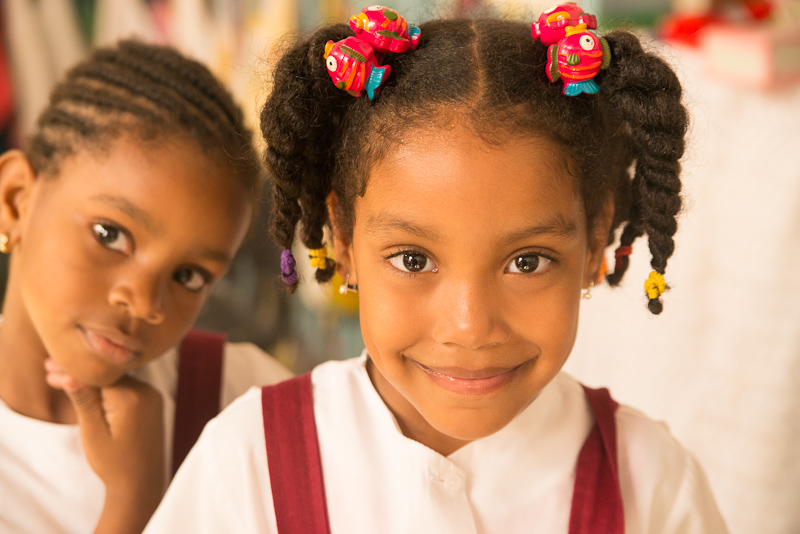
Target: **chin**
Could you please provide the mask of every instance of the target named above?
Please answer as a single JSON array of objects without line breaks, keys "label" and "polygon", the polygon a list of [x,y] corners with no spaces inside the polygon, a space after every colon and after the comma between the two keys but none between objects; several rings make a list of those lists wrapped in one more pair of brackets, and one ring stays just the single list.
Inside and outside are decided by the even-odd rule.
[{"label": "chin", "polygon": [[442,421],[433,421],[429,419],[429,423],[440,432],[455,439],[466,441],[474,441],[491,435],[499,431],[507,425],[513,420],[514,416],[502,417],[495,414],[483,414],[479,411],[466,411],[466,413],[460,414],[451,414]]}]

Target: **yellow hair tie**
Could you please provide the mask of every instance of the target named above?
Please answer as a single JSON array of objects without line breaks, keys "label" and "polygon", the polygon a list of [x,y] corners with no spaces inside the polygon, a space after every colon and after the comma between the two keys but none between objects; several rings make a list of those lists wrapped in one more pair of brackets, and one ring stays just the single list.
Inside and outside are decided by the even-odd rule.
[{"label": "yellow hair tie", "polygon": [[310,263],[312,267],[320,269],[325,270],[327,266],[327,248],[324,247],[316,249],[310,249]]},{"label": "yellow hair tie", "polygon": [[645,291],[649,299],[656,299],[665,292],[666,286],[663,275],[655,271],[652,271],[649,276],[644,285]]}]

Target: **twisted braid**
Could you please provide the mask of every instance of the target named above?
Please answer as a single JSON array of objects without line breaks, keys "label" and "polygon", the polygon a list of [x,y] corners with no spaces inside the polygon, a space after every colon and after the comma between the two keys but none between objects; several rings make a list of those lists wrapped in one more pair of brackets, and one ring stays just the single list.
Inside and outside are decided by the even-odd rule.
[{"label": "twisted braid", "polygon": [[[680,160],[684,151],[684,139],[688,125],[688,116],[681,102],[681,87],[676,75],[663,60],[644,51],[636,37],[626,32],[615,32],[606,36],[610,46],[615,65],[602,80],[603,96],[629,126],[636,158],[636,167],[633,184],[633,217],[623,233],[623,246],[630,245],[642,232],[647,234],[653,270],[663,275],[669,258],[675,249],[673,237],[677,230],[676,218],[681,208]],[[652,313],[659,314],[663,308],[661,298],[649,298],[648,306]]]},{"label": "twisted braid", "polygon": [[[355,101],[352,97],[336,89],[329,81],[322,55],[326,41],[343,39],[349,32],[349,27],[343,24],[321,29],[291,47],[276,65],[273,82],[275,88],[262,109],[261,118],[261,131],[268,146],[265,153],[265,162],[273,178],[273,206],[271,232],[274,240],[284,249],[292,249],[297,226],[301,222],[301,241],[310,250],[324,247],[324,227],[328,220],[326,199],[331,191],[331,178],[335,165],[334,156],[340,141],[336,125],[342,118],[345,109]],[[319,282],[329,281],[335,270],[335,262],[329,259],[324,269],[317,269],[315,276]],[[295,291],[297,281],[287,285],[290,292]]]}]

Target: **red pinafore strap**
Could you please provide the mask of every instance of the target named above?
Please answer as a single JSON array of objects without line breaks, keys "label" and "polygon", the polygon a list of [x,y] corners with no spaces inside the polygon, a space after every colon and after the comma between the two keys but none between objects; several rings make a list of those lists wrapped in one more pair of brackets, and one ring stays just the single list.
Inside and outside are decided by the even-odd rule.
[{"label": "red pinafore strap", "polygon": [[330,534],[322,470],[313,410],[313,399],[310,373],[273,385],[262,387],[262,408],[269,472],[279,534]]},{"label": "red pinafore strap", "polygon": [[624,514],[621,494],[619,485],[615,412],[618,405],[611,397],[607,389],[594,389],[584,386],[585,395],[596,421],[579,454],[576,467],[576,475],[570,517],[569,534],[624,534]]},{"label": "red pinafore strap", "polygon": [[191,330],[182,342],[179,349],[178,372],[173,443],[172,470],[173,476],[193,445],[197,440],[206,423],[220,412],[221,384],[226,336],[222,334],[199,330]]},{"label": "red pinafore strap", "polygon": [[[310,373],[276,385],[262,387],[262,406],[268,463],[278,530],[279,534],[330,534],[326,505],[322,470],[313,411],[313,399]],[[621,495],[617,476],[616,427],[614,414],[617,406],[606,389],[583,388],[596,421],[578,457],[576,477],[570,519],[569,534],[624,534],[624,520]]]}]

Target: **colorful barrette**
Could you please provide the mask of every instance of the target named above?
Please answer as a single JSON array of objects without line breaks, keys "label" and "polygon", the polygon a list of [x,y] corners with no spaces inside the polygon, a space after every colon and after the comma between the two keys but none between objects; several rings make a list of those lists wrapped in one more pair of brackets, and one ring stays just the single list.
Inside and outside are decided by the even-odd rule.
[{"label": "colorful barrette", "polygon": [[349,24],[355,33],[356,37],[369,43],[374,47],[377,53],[385,54],[389,52],[398,53],[403,53],[410,49],[416,49],[420,38],[420,31],[418,27],[411,25],[395,10],[381,6],[371,6],[364,9],[357,15],[351,17]]},{"label": "colorful barrette", "polygon": [[649,276],[644,285],[645,292],[650,300],[657,299],[666,289],[666,284],[663,275],[656,271],[652,271]]},{"label": "colorful barrette", "polygon": [[296,271],[296,262],[290,249],[284,249],[281,254],[281,278],[284,283],[288,285],[295,285],[298,281],[298,275]]},{"label": "colorful barrette", "polygon": [[595,17],[583,12],[574,2],[557,6],[543,13],[532,25],[532,36],[548,46],[546,72],[549,79],[553,82],[563,79],[564,85],[562,92],[569,97],[583,93],[594,94],[600,90],[594,79],[600,70],[608,68],[611,57],[610,48],[606,40],[589,31],[597,26]]},{"label": "colorful barrette", "polygon": [[320,269],[321,270],[325,270],[327,266],[327,248],[323,246],[323,247],[316,249],[310,249],[309,252],[310,263],[311,267]]},{"label": "colorful barrette", "polygon": [[583,11],[579,6],[573,2],[560,4],[543,12],[538,19],[532,23],[532,35],[534,40],[538,38],[547,46],[558,43],[565,35],[567,26],[577,26],[584,23],[588,29],[597,29],[597,24],[596,17]]},{"label": "colorful barrette", "polygon": [[391,66],[381,64],[387,52],[400,53],[417,48],[421,32],[416,26],[410,25],[395,10],[381,6],[370,6],[350,18],[350,25],[356,35],[336,42],[331,40],[326,43],[324,55],[328,72],[336,86],[359,98],[365,90],[370,100],[374,99],[391,72]]}]

